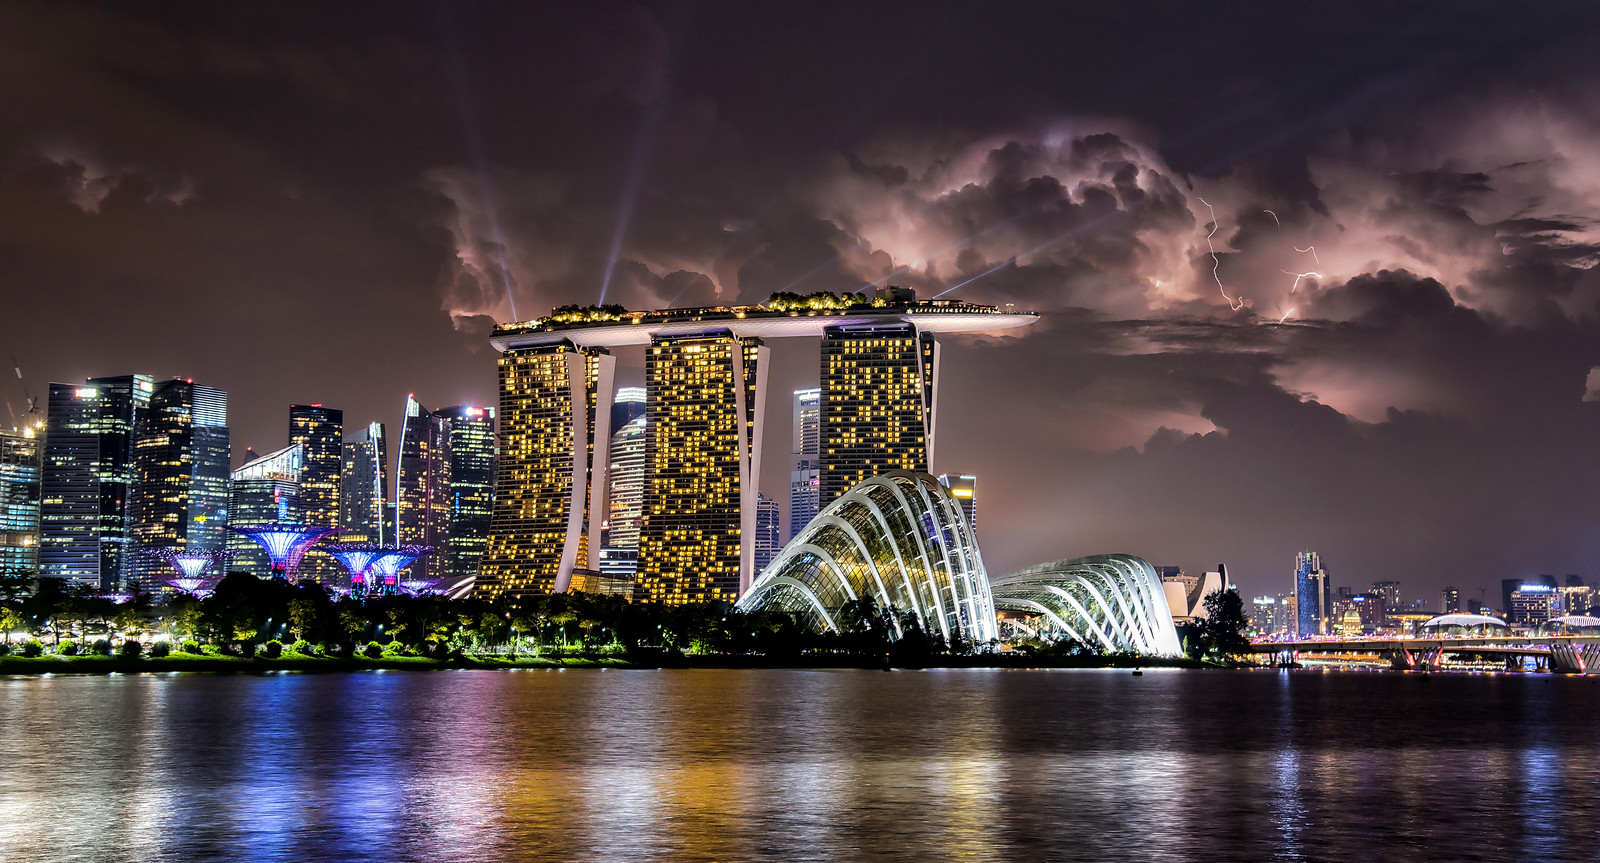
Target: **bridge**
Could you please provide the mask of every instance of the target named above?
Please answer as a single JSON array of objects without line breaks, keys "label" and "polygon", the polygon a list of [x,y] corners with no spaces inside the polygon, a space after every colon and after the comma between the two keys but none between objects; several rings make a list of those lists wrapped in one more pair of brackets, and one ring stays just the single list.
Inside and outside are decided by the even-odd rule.
[{"label": "bridge", "polygon": [[1397,670],[1437,670],[1447,655],[1468,655],[1505,658],[1507,670],[1519,670],[1526,658],[1533,657],[1539,669],[1578,674],[1600,674],[1600,635],[1568,635],[1564,636],[1500,636],[1433,638],[1363,638],[1254,643],[1251,649],[1256,656],[1277,656],[1277,663],[1285,665],[1298,662],[1299,657],[1306,654],[1368,656],[1387,661]]}]

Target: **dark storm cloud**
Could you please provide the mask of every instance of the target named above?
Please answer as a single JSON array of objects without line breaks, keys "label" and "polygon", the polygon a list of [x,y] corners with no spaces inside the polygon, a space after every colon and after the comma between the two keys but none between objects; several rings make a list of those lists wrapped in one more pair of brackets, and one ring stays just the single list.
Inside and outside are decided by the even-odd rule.
[{"label": "dark storm cloud", "polygon": [[[775,290],[852,290],[883,282],[1048,312],[1029,332],[948,339],[937,468],[982,476],[984,556],[998,570],[1059,556],[1122,550],[1193,568],[1227,560],[1247,591],[1282,590],[1291,552],[1314,546],[1349,585],[1390,577],[1421,589],[1541,570],[1597,573],[1592,461],[1600,370],[1600,125],[1592,13],[1555,3],[1511,15],[1487,4],[1364,10],[1339,4],[1231,9],[1080,4],[999,16],[979,6],[873,5],[787,11],[758,4],[255,7],[34,4],[0,4],[0,251],[16,308],[6,339],[34,383],[135,370],[191,376],[229,389],[237,447],[281,445],[288,401],[321,401],[345,408],[348,421],[394,420],[407,391],[433,406],[492,398],[495,371],[484,337],[493,322],[600,297],[635,307],[759,301]],[[775,347],[773,416],[788,414],[782,388],[815,381],[815,356]],[[788,479],[778,458],[764,474],[775,489]]]}]

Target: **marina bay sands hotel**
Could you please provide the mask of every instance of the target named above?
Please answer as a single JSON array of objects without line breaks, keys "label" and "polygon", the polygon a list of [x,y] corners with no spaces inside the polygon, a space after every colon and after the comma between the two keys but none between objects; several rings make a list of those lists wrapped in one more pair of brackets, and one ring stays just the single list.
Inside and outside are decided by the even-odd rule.
[{"label": "marina bay sands hotel", "polygon": [[615,360],[611,349],[638,345],[645,349],[645,477],[637,578],[643,597],[664,603],[733,600],[747,590],[754,576],[754,542],[769,352],[767,338],[820,337],[820,506],[825,507],[858,482],[892,469],[928,471],[933,453],[939,355],[936,334],[997,330],[1032,324],[1039,316],[961,302],[919,301],[909,288],[882,288],[873,297],[779,294],[760,305],[635,312],[616,307],[564,307],[539,320],[499,325],[490,336],[499,357],[500,451],[490,534],[474,589],[479,595],[563,592],[573,583],[573,574],[597,570],[604,515]]}]

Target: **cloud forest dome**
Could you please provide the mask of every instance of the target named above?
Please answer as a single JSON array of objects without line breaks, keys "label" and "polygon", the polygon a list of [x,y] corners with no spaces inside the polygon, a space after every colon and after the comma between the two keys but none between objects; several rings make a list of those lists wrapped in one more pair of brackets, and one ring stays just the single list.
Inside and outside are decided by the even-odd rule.
[{"label": "cloud forest dome", "polygon": [[[975,539],[957,501],[930,474],[894,471],[862,481],[816,516],[760,575],[738,606],[744,610],[790,611],[815,628],[838,630],[837,614],[846,603],[870,595],[880,607],[915,614],[928,631],[985,642],[999,636],[987,577]],[[896,638],[901,632],[898,618],[893,622]]]},{"label": "cloud forest dome", "polygon": [[1111,554],[1044,563],[994,579],[991,588],[995,604],[999,609],[1041,614],[1048,623],[1048,628],[1082,643],[1110,651],[1126,651],[1155,655],[1178,655],[1181,647],[1158,573],[1148,561],[1129,555]]}]

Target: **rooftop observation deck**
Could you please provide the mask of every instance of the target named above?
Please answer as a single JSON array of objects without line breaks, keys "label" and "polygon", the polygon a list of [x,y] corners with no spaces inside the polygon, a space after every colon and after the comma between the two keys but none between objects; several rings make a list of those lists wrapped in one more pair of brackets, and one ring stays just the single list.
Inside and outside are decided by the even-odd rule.
[{"label": "rooftop observation deck", "polygon": [[683,335],[726,329],[741,337],[821,337],[828,326],[853,326],[902,322],[913,324],[920,332],[945,333],[979,332],[1008,329],[1035,323],[1040,314],[963,302],[934,300],[921,302],[884,303],[871,301],[831,307],[802,303],[772,302],[762,305],[630,311],[614,307],[578,309],[564,308],[538,320],[497,325],[491,335],[491,343],[498,351],[552,344],[567,340],[580,347],[612,347],[649,344],[653,337]]}]

